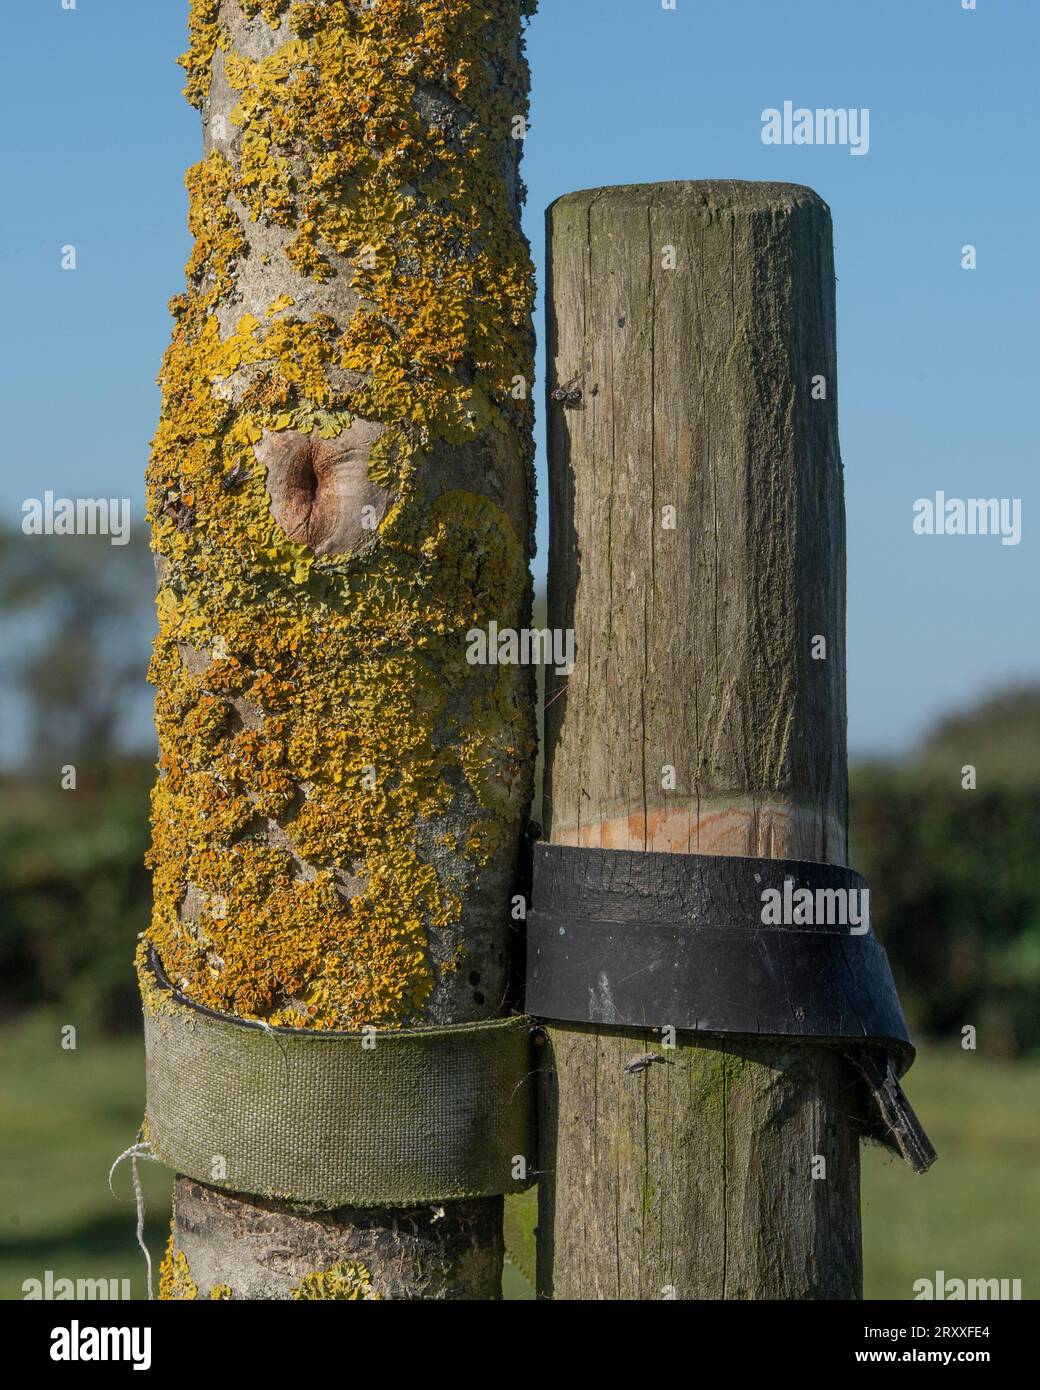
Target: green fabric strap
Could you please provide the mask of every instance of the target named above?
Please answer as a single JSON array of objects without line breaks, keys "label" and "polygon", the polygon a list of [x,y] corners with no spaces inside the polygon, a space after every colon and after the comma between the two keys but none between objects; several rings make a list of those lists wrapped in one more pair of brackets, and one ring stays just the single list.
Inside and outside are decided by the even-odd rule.
[{"label": "green fabric strap", "polygon": [[535,1086],[529,1018],[519,1015],[480,1023],[401,1030],[348,1032],[272,1028],[200,1008],[175,991],[152,958],[142,979],[146,1048],[147,1092],[145,1135],[155,1157],[186,1176],[215,1187],[275,1199],[313,1211],[343,1206],[401,1206],[523,1191],[533,1181]]}]

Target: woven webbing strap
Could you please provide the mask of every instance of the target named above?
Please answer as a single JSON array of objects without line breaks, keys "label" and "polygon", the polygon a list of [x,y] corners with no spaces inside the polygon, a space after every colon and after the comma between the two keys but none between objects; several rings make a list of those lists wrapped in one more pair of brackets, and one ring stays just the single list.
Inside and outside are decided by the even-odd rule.
[{"label": "woven webbing strap", "polygon": [[529,1018],[514,1016],[482,1023],[390,1031],[346,1032],[271,1028],[197,1007],[172,987],[152,956],[143,981],[147,1079],[146,1136],[157,1159],[195,1180],[232,1191],[263,1196],[315,1210],[346,1206],[400,1206],[522,1191],[535,1167],[535,1087]]}]

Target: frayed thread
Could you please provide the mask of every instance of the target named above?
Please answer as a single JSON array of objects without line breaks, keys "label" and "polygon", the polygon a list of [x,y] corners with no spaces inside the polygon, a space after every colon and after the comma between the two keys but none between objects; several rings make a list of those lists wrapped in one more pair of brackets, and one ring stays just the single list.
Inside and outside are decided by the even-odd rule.
[{"label": "frayed thread", "polygon": [[157,1162],[161,1161],[151,1151],[150,1142],[141,1140],[140,1131],[136,1143],[120,1154],[111,1166],[108,1177],[108,1184],[113,1196],[117,1196],[112,1185],[113,1175],[120,1164],[128,1158],[131,1163],[132,1181],[137,1218],[136,1229],[137,1242],[145,1258],[147,1274],[147,1298],[153,1301],[153,1273],[151,1256],[144,1238],[145,1210],[145,1201],[137,1163],[141,1159]]}]

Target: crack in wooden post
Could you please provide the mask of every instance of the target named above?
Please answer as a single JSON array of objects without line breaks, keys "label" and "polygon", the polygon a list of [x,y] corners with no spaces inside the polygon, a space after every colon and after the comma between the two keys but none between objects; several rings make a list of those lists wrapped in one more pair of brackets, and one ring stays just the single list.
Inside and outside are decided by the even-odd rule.
[{"label": "crack in wooden post", "polygon": [[[551,842],[609,848],[846,862],[845,546],[842,474],[837,435],[834,281],[830,211],[810,189],[792,185],[714,181],[599,189],[565,196],[549,209],[548,359],[550,502],[549,625],[574,629],[578,662],[569,683],[547,703],[544,821]],[[560,1299],[852,1299],[861,1297],[858,1084],[845,1058],[827,1047],[680,1036],[669,1065],[625,1074],[632,1055],[661,1050],[661,1034],[559,1023],[548,1028],[539,1214],[539,1292]],[[565,410],[552,393],[579,373],[585,388],[581,410]],[[816,635],[826,638],[826,660],[812,658]],[[812,1176],[816,1157],[826,1160],[826,1178]]]}]

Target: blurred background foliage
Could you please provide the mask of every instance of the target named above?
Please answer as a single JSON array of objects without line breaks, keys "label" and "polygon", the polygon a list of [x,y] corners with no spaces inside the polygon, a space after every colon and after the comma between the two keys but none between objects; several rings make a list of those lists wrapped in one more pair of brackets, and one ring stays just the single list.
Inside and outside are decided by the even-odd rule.
[{"label": "blurred background foliage", "polygon": [[148,795],[155,768],[150,727],[151,696],[144,682],[153,617],[154,570],[145,540],[114,547],[102,536],[32,536],[0,531],[0,639],[5,656],[0,694],[3,723],[0,743],[0,967],[5,1012],[21,1011],[35,1003],[59,1006],[72,1018],[110,1032],[137,1026],[136,988],[128,963],[134,937],[147,926],[149,882],[142,862],[148,839]]},{"label": "blurred background foliage", "polygon": [[[0,1034],[5,1060],[0,1107],[4,1163],[0,1179],[0,1297],[19,1298],[23,1280],[53,1268],[60,1277],[132,1277],[136,1297],[144,1294],[143,1267],[133,1237],[133,1208],[118,1204],[106,1189],[108,1163],[134,1140],[142,1111],[143,1061],[132,960],[135,937],[147,925],[150,883],[143,867],[153,766],[149,692],[143,681],[153,620],[151,559],[143,541],[112,548],[104,537],[30,537],[0,533],[0,635],[7,657],[0,689],[0,970],[4,984]],[[1026,1297],[1040,1295],[1040,1259],[1032,1235],[1040,1218],[1040,695],[1040,685],[1006,691],[939,723],[912,757],[872,762],[852,768],[852,864],[869,877],[874,926],[888,949],[921,1055],[907,1087],[942,1157],[928,1177],[918,1179],[874,1149],[864,1155],[864,1225],[868,1297],[912,1298],[912,1280],[935,1273],[1022,1278]],[[168,1224],[170,1175],[145,1164],[150,1243],[158,1254]],[[507,1296],[531,1296],[518,1270],[508,1271]],[[75,1051],[61,1048],[61,1029],[71,1022],[78,1031]],[[961,1048],[961,1029],[977,1029],[977,1052]],[[76,790],[62,789],[62,768],[76,767]],[[966,764],[976,768],[977,789],[961,787]],[[130,1181],[124,1172],[116,1188],[125,1199]]]},{"label": "blurred background foliage", "polygon": [[[970,711],[946,718],[933,730],[913,759],[872,763],[851,768],[851,863],[870,880],[873,924],[889,952],[910,1024],[922,1037],[958,1040],[965,1024],[976,1027],[979,1049],[988,1055],[1013,1057],[1040,1053],[1040,685],[998,693]],[[975,768],[976,790],[963,789],[965,767]]]}]

